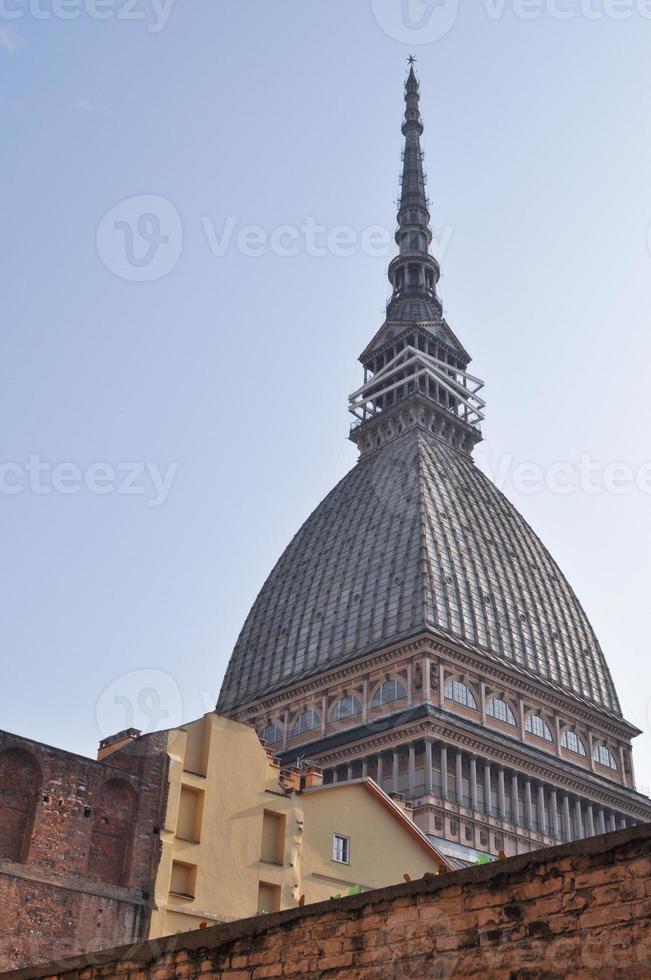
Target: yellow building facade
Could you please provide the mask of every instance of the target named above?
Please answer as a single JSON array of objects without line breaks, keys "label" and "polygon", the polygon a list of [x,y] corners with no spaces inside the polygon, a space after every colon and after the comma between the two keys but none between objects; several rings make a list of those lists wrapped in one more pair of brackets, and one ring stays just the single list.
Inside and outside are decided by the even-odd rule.
[{"label": "yellow building facade", "polygon": [[353,891],[377,888],[449,869],[445,860],[413,822],[408,810],[386,795],[372,780],[323,786],[321,771],[310,767],[281,771],[279,763],[261,743],[254,729],[213,712],[194,722],[168,732],[169,786],[166,820],[161,830],[162,851],[156,881],[150,939],[207,925],[316,902]]}]

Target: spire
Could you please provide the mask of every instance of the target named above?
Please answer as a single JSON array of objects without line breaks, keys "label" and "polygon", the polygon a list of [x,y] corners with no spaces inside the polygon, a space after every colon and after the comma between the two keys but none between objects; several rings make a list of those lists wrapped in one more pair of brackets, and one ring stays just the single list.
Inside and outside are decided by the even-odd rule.
[{"label": "spire", "polygon": [[470,357],[445,321],[437,292],[440,270],[438,262],[429,252],[432,236],[420,140],[424,129],[420,113],[419,86],[413,67],[415,59],[410,55],[408,76],[405,85],[405,115],[401,130],[405,138],[402,181],[395,238],[400,252],[389,264],[388,277],[393,289],[384,324],[360,357],[365,371],[364,385],[349,397],[349,410],[355,418],[350,436],[364,456],[415,427],[423,429],[454,448],[469,454],[480,439],[485,403],[479,394],[484,383],[467,372]]},{"label": "spire", "polygon": [[420,140],[424,129],[420,113],[419,98],[419,86],[413,67],[415,59],[410,55],[410,67],[405,86],[405,115],[401,130],[405,138],[399,207],[397,218],[398,225],[395,238],[401,252],[390,264],[388,276],[393,288],[391,303],[402,298],[420,298],[433,304],[433,314],[441,316],[442,308],[436,293],[436,286],[440,277],[440,269],[437,261],[429,252],[432,236],[421,145]]}]

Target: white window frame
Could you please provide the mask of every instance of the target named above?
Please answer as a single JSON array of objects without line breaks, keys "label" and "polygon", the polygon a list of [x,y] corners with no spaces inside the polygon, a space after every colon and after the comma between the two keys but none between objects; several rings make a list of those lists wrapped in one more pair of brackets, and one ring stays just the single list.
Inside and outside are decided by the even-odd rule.
[{"label": "white window frame", "polygon": [[561,747],[562,747],[582,757],[587,757],[587,753],[585,745],[583,741],[576,731],[572,729],[566,729],[562,732],[561,739]]},{"label": "white window frame", "polygon": [[[319,713],[313,708],[309,707],[305,707],[295,719],[291,729],[291,737],[296,737],[317,730],[321,727],[321,719]],[[309,722],[305,719],[310,718]]]},{"label": "white window frame", "polygon": [[332,860],[337,863],[350,865],[350,838],[341,834],[335,833],[333,837],[332,856]]},{"label": "white window frame", "polygon": [[602,743],[595,745],[592,759],[600,765],[613,771],[619,772],[619,768],[615,756],[611,749],[606,745]]},{"label": "white window frame", "polygon": [[[271,722],[265,725],[260,735],[260,738],[266,745],[271,746],[279,744],[283,738],[283,729],[275,722]],[[271,729],[274,729],[275,733],[279,736],[272,741],[271,741],[266,737],[266,733]]]},{"label": "white window frame", "polygon": [[403,700],[407,697],[407,691],[405,685],[398,677],[386,679],[376,690],[372,699],[371,708],[378,708]]},{"label": "white window frame", "polygon": [[477,702],[473,692],[466,683],[457,679],[451,679],[446,682],[445,689],[445,698],[455,703],[473,710],[478,710],[477,706]]},{"label": "white window frame", "polygon": [[[538,713],[532,712],[527,717],[525,724],[525,731],[533,736],[550,743],[554,743],[551,729],[544,717]],[[540,724],[541,731],[535,731],[538,721]]]},{"label": "white window frame", "polygon": [[[344,696],[337,701],[332,710],[331,721],[336,722],[342,721],[361,715],[363,710],[361,700],[354,694]],[[342,705],[349,705],[350,710],[342,712]]]},{"label": "white window frame", "polygon": [[[487,716],[513,726],[517,726],[515,715],[507,701],[496,696],[492,696],[488,701],[487,710]],[[499,704],[499,708],[495,707]],[[498,711],[502,712],[501,715]]]}]

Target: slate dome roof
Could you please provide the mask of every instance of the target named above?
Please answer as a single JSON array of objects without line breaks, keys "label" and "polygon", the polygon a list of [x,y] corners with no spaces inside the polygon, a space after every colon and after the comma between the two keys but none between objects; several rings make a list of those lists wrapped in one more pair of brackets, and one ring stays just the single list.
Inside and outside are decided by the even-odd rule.
[{"label": "slate dome roof", "polygon": [[621,718],[617,695],[600,646],[581,605],[558,566],[525,520],[468,456],[417,427],[363,457],[312,513],[285,551],[265,583],[248,616],[227,669],[217,708],[225,712],[427,628],[478,650],[494,661],[504,662]]}]

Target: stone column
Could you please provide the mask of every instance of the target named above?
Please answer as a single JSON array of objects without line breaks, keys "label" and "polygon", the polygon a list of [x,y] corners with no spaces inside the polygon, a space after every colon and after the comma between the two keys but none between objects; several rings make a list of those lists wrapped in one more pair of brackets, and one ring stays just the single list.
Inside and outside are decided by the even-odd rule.
[{"label": "stone column", "polygon": [[544,787],[541,783],[538,787],[538,825],[541,833],[547,835],[548,831],[545,810],[545,796]]},{"label": "stone column", "polygon": [[535,830],[533,818],[532,795],[532,785],[530,779],[526,779],[525,784],[525,824],[529,830]]},{"label": "stone column", "polygon": [[428,655],[424,655],[422,661],[422,691],[423,701],[427,702],[430,700],[431,688],[430,659]]},{"label": "stone column", "polygon": [[392,785],[392,789],[394,793],[399,793],[399,750],[394,749],[393,754],[393,764]]},{"label": "stone column", "polygon": [[283,718],[283,750],[287,748],[288,739],[289,735],[289,725],[290,713],[288,708],[284,713]]},{"label": "stone column", "polygon": [[568,794],[563,794],[562,804],[563,810],[563,837],[568,842],[572,840],[572,836],[570,814],[570,800]]},{"label": "stone column", "polygon": [[448,778],[447,755],[447,746],[442,744],[440,751],[441,787],[441,795],[443,800],[448,800]]},{"label": "stone column", "polygon": [[472,811],[478,811],[478,797],[477,774],[477,759],[473,756],[470,760],[470,785],[471,805]]},{"label": "stone column", "polygon": [[625,817],[623,817],[623,816],[619,818],[619,829],[621,830],[626,829],[627,825],[627,821]]},{"label": "stone column", "polygon": [[498,815],[501,820],[506,820],[506,804],[505,781],[505,776],[504,769],[500,768],[498,772]]},{"label": "stone column", "polygon": [[587,831],[586,836],[591,837],[595,836],[595,827],[593,805],[588,805],[586,810],[587,824]]},{"label": "stone column", "polygon": [[611,813],[609,818],[609,822],[610,826],[609,829],[613,832],[617,830],[616,817],[614,813]]},{"label": "stone column", "polygon": [[432,770],[433,766],[432,755],[432,740],[428,737],[425,741],[425,791],[426,795],[433,795],[433,775]]},{"label": "stone column", "polygon": [[353,766],[354,765],[350,764],[347,767],[347,781],[350,781],[349,782],[353,780]]},{"label": "stone column", "polygon": [[368,678],[365,678],[363,682],[362,703],[362,720],[365,724],[368,718],[368,706],[369,684]]},{"label": "stone column", "polygon": [[550,813],[551,831],[552,835],[555,839],[559,840],[561,836],[560,831],[558,809],[557,790],[551,790],[550,797]]},{"label": "stone column", "polygon": [[484,768],[484,811],[489,816],[492,812],[492,792],[491,767],[489,763],[485,763]]},{"label": "stone column", "polygon": [[362,778],[365,778],[364,779],[368,778],[368,758],[364,758],[362,762]]},{"label": "stone column", "polygon": [[411,798],[415,795],[415,746],[412,742],[408,747],[408,793]]},{"label": "stone column", "polygon": [[457,749],[455,756],[455,766],[456,798],[457,804],[463,804],[463,757],[461,751]]},{"label": "stone column", "polygon": [[575,826],[577,839],[582,839],[584,836],[582,808],[581,802],[578,798],[575,802]]},{"label": "stone column", "polygon": [[333,783],[338,783],[339,779],[338,768],[335,766],[333,769]]},{"label": "stone column", "polygon": [[376,780],[379,786],[383,788],[384,776],[384,756],[380,753],[377,758],[377,775]]},{"label": "stone column", "polygon": [[519,807],[519,782],[517,774],[513,772],[512,779],[512,787],[511,791],[512,801],[512,823],[516,826],[520,826]]},{"label": "stone column", "polygon": [[327,729],[327,699],[324,695],[321,700],[321,732],[322,736],[325,736]]},{"label": "stone column", "polygon": [[602,834],[606,833],[606,821],[605,812],[603,808],[601,808],[598,813],[597,820],[597,824],[599,833]]}]

